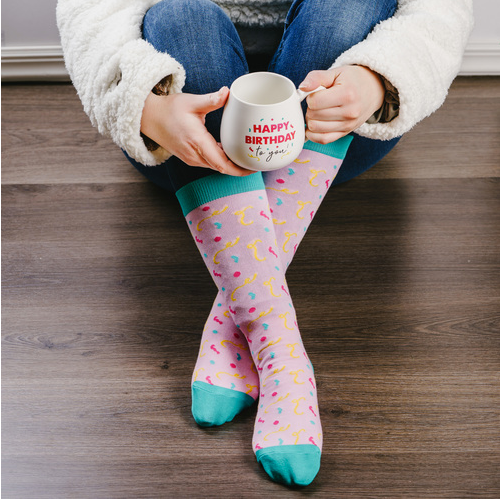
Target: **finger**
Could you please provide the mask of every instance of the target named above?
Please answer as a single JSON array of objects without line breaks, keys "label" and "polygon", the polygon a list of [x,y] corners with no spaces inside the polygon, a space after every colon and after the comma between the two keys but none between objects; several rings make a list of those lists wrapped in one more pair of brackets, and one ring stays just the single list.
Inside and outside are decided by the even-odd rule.
[{"label": "finger", "polygon": [[198,147],[198,153],[207,167],[224,174],[236,176],[244,176],[254,173],[233,163],[226,155],[222,149],[213,138],[210,134],[207,134],[199,144]]},{"label": "finger", "polygon": [[314,133],[306,129],[306,138],[311,141],[317,143],[325,145],[334,142],[342,137],[346,135],[351,132],[346,130],[328,133],[323,134],[321,133]]},{"label": "finger", "polygon": [[317,134],[326,134],[336,132],[342,132],[347,130],[351,131],[356,126],[355,122],[351,121],[322,121],[310,120],[307,124],[307,130],[312,133]]},{"label": "finger", "polygon": [[339,107],[325,108],[327,109],[316,110],[308,109],[306,113],[306,123],[309,123],[311,121],[340,121],[342,122],[348,119],[346,111],[343,107],[337,106]]},{"label": "finger", "polygon": [[348,107],[355,106],[358,100],[354,90],[345,85],[338,84],[321,92],[314,93],[308,96],[307,99],[308,108],[313,111],[317,111],[332,108]]},{"label": "finger", "polygon": [[193,98],[191,102],[191,108],[193,112],[197,113],[206,114],[210,112],[220,108],[225,105],[226,102],[229,95],[229,89],[226,87],[222,87],[219,91],[212,93],[200,95],[192,95]]},{"label": "finger", "polygon": [[334,83],[338,75],[339,71],[335,69],[331,70],[315,70],[310,72],[299,86],[300,89],[306,91],[314,90],[316,88],[321,85],[329,89]]},{"label": "finger", "polygon": [[226,157],[208,160],[205,156],[205,153],[200,149],[194,149],[189,153],[190,154],[179,158],[189,166],[195,167],[206,168],[229,175],[238,176],[245,176],[254,173],[238,166],[233,163]]}]

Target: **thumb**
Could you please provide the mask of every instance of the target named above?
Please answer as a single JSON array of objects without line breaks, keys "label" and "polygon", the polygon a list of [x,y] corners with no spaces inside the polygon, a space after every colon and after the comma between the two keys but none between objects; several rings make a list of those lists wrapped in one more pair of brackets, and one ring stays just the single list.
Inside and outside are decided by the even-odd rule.
[{"label": "thumb", "polygon": [[316,89],[320,85],[326,88],[330,88],[334,84],[337,77],[340,73],[337,69],[332,69],[330,70],[319,70],[311,71],[306,77],[303,82],[299,85],[299,89],[304,91],[308,91]]},{"label": "thumb", "polygon": [[226,102],[229,95],[229,91],[228,87],[223,87],[218,91],[213,93],[205,94],[197,96],[197,99],[192,103],[193,111],[200,113],[206,114],[210,112],[220,108],[225,105]]}]

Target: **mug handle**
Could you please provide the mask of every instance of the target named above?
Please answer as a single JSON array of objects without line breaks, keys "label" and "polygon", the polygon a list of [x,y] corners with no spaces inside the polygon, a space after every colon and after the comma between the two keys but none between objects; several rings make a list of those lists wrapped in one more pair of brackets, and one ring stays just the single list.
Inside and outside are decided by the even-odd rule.
[{"label": "mug handle", "polygon": [[299,89],[296,90],[298,96],[300,101],[302,101],[309,95],[313,93],[317,92],[321,90],[325,90],[326,89],[324,86],[320,86],[315,89],[310,91],[303,91]]}]

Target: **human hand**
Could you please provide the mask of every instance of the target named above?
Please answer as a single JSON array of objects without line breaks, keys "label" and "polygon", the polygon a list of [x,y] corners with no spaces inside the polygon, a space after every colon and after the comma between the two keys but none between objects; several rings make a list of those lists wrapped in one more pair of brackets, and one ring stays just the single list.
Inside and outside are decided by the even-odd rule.
[{"label": "human hand", "polygon": [[173,94],[165,96],[160,96],[150,93],[146,99],[141,121],[141,132],[188,165],[209,168],[225,174],[236,176],[243,176],[253,173],[236,165],[228,159],[221,147],[205,127],[205,116],[210,112],[220,108],[224,105],[229,95],[229,90],[226,86],[217,92],[203,95],[185,94]]},{"label": "human hand", "polygon": [[299,87],[302,91],[310,91],[321,85],[327,88],[307,96],[308,109],[306,113],[306,120],[307,126],[306,137],[312,141],[322,144],[328,144],[346,135],[356,129],[368,120],[384,103],[385,88],[378,74],[363,66],[346,66],[324,71],[311,71]]}]

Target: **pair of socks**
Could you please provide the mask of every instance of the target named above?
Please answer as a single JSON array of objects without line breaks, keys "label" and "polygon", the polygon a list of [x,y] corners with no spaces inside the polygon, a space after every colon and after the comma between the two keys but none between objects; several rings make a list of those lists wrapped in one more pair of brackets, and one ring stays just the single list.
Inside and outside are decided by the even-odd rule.
[{"label": "pair of socks", "polygon": [[257,413],[252,444],[257,459],[273,480],[290,485],[309,485],[319,471],[322,441],[316,386],[313,368],[302,343],[294,307],[285,278],[285,272],[316,212],[338,171],[352,139],[348,136],[328,145],[306,142],[302,152],[295,162],[281,170],[254,174],[244,177],[233,177],[217,174],[197,180],[183,187],[176,193],[196,244],[218,289],[218,293],[204,328],[200,349],[192,380],[192,414],[200,426],[222,425],[258,400]]}]

